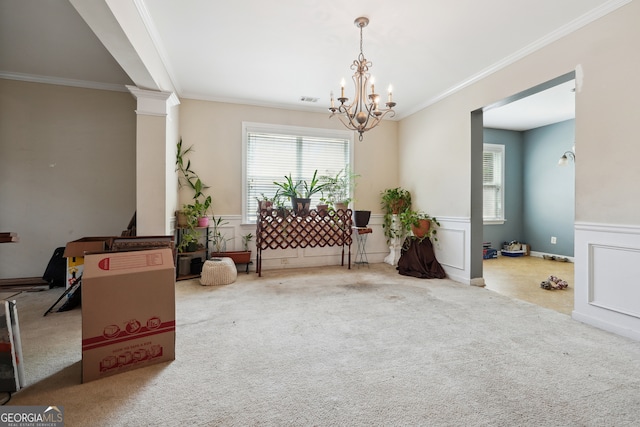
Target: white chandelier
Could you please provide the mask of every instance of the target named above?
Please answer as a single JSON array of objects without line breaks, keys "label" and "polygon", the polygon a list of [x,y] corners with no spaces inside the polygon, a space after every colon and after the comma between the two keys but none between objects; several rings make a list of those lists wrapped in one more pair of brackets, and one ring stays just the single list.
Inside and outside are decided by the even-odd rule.
[{"label": "white chandelier", "polygon": [[[359,17],[353,22],[360,30],[360,54],[350,67],[352,70],[356,70],[352,78],[355,85],[355,96],[352,103],[348,105],[349,98],[345,98],[344,89],[345,83],[343,78],[341,85],[341,96],[336,99],[341,103],[336,109],[333,94],[331,91],[331,117],[337,115],[340,120],[346,127],[359,133],[359,140],[362,141],[364,132],[374,128],[387,114],[391,113],[389,117],[396,116],[393,108],[396,104],[392,99],[392,89],[389,85],[388,98],[385,109],[380,109],[380,95],[375,93],[374,82],[368,71],[372,63],[364,58],[363,52],[362,29],[368,25],[369,19],[365,17]],[[368,93],[370,79],[370,93]]]}]

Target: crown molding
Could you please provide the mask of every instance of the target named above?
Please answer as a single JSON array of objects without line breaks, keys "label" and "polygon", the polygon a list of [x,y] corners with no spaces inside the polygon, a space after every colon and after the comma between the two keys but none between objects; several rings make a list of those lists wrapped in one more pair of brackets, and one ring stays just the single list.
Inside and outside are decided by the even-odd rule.
[{"label": "crown molding", "polygon": [[476,74],[463,81],[397,117],[399,121],[440,101],[498,71],[514,63],[532,53],[550,44],[600,18],[631,2],[633,0],[612,0],[604,4],[577,18],[571,22],[555,31],[552,32],[514,53],[506,57]]},{"label": "crown molding", "polygon": [[124,84],[113,84],[82,80],[55,77],[21,73],[4,71],[0,71],[0,78],[37,83],[58,85],[110,91],[124,92],[128,91]]},{"label": "crown molding", "polygon": [[137,106],[136,113],[140,115],[163,116],[167,116],[170,107],[180,104],[180,101],[174,92],[167,92],[141,89],[135,86],[126,85],[126,87],[137,100]]}]

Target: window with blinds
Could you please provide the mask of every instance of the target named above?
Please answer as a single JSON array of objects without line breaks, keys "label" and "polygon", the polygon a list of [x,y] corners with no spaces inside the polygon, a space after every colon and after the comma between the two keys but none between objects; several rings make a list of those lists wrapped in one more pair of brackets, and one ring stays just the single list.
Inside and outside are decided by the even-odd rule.
[{"label": "window with blinds", "polygon": [[[248,123],[243,123],[244,156],[243,221],[249,223],[256,222],[257,200],[262,194],[270,198],[275,195],[277,188],[273,183],[274,181],[283,182],[290,173],[295,183],[301,180],[311,181],[314,171],[318,170],[318,176],[325,175],[334,176],[350,163],[352,152],[353,132]],[[312,196],[311,207],[317,205],[322,194],[318,193]],[[281,200],[286,206],[290,206],[290,200]]]},{"label": "window with blinds", "polygon": [[492,144],[484,144],[483,153],[483,218],[484,222],[504,222],[504,145]]}]

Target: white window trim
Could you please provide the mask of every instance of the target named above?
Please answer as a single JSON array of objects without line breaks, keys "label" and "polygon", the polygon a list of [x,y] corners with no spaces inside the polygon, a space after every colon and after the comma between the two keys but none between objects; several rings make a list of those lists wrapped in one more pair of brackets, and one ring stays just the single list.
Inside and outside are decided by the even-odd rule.
[{"label": "white window trim", "polygon": [[349,140],[349,164],[354,166],[354,132],[352,131],[306,127],[248,122],[242,121],[242,221],[243,225],[255,224],[255,221],[247,222],[248,215],[247,200],[247,145],[248,133],[253,132],[275,133],[298,136],[302,135],[316,137],[339,138]]},{"label": "white window trim", "polygon": [[[500,195],[502,207],[501,218],[484,219],[484,214],[483,217],[483,225],[500,225],[506,223],[505,215],[506,207],[505,203],[506,181],[506,175],[505,162],[506,160],[505,145],[500,144],[484,143],[483,146],[483,152],[488,151],[501,154],[501,162],[502,182]],[[483,178],[483,192],[484,190],[484,176]],[[484,203],[483,205],[483,211],[484,209]]]}]

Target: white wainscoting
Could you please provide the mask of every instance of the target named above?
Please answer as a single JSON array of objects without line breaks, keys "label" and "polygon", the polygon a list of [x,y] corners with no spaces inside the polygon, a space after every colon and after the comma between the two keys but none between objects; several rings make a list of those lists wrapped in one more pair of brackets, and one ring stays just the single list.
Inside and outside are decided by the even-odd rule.
[{"label": "white wainscoting", "polygon": [[[441,225],[438,230],[438,241],[433,241],[436,257],[445,270],[450,279],[470,285],[470,258],[468,251],[470,244],[470,218],[449,218],[437,217]],[[263,272],[272,269],[335,265],[340,265],[342,247],[324,247],[325,248],[268,249],[263,251]],[[372,214],[370,219],[369,226],[374,231],[367,235],[366,252],[369,263],[382,263],[390,251],[382,228],[383,220],[383,214]],[[248,233],[256,234],[256,228],[254,224],[242,224],[242,217],[238,215],[223,215],[224,220],[228,223],[221,227],[221,232],[230,239],[227,243],[227,250],[242,250],[242,236]],[[255,271],[255,260],[256,254],[254,237],[249,246],[252,251],[252,258],[253,264],[249,270]],[[351,263],[355,263],[357,247],[354,234],[354,241],[351,247]],[[345,250],[345,266],[348,259],[348,254]]]},{"label": "white wainscoting", "polygon": [[433,241],[436,257],[445,270],[450,279],[466,284],[471,284],[470,277],[470,255],[469,251],[470,243],[470,218],[463,218],[443,217],[437,216],[440,225],[437,235],[439,241]]},{"label": "white wainscoting", "polygon": [[640,340],[640,227],[581,223],[575,223],[575,296],[573,318],[577,320],[617,334]]}]

